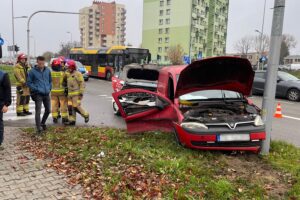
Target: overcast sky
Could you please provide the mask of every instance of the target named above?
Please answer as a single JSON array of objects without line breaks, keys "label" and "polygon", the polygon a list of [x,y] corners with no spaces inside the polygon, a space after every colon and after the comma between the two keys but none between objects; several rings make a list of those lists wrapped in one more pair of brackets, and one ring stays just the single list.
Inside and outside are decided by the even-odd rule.
[{"label": "overcast sky", "polygon": [[[70,34],[67,34],[68,30],[73,33],[73,40],[79,41],[80,37],[77,15],[43,14],[39,14],[32,19],[31,26],[31,35],[36,39],[37,53],[40,54],[48,50],[53,51],[58,51],[60,43],[70,41]],[[234,52],[233,45],[238,39],[246,35],[255,35],[254,29],[261,29],[263,8],[263,0],[230,0],[229,22],[227,42],[227,52]],[[35,11],[40,10],[50,10],[78,12],[80,8],[91,5],[92,0],[14,0],[15,4],[15,16],[29,15]],[[143,0],[117,0],[118,3],[122,3],[126,5],[127,13],[127,41],[135,46],[140,46],[142,38],[142,19],[143,15],[142,10],[143,4]],[[291,52],[295,54],[300,54],[300,14],[299,10],[300,6],[300,0],[287,0],[286,10],[284,32],[294,35],[299,42],[296,49]],[[1,0],[0,9],[1,7],[0,18],[0,33],[7,41],[7,43],[12,43],[11,8],[11,0]],[[17,19],[15,22],[15,41],[21,48],[21,52],[26,52],[26,19]],[[270,35],[272,18],[272,9],[275,0],[268,0],[266,16],[265,32]],[[6,50],[3,54],[7,55]],[[33,40],[31,44],[33,48]]]}]

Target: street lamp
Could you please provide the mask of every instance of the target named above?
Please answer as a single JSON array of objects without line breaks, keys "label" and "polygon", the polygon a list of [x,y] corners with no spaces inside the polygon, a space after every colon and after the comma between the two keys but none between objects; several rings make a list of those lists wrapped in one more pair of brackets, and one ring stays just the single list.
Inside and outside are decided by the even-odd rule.
[{"label": "street lamp", "polygon": [[71,40],[70,40],[72,45],[73,41],[73,37],[71,32],[69,31],[65,33],[70,34],[70,36]]},{"label": "street lamp", "polygon": [[[260,31],[256,29],[255,32],[259,33],[260,34],[259,41],[260,39],[259,44],[259,50],[258,55],[259,53],[258,57],[257,66],[257,70],[259,70],[260,64],[260,59],[263,53],[262,47],[263,39],[263,32]],[[263,67],[262,68],[263,70]]]},{"label": "street lamp", "polygon": [[36,57],[36,40],[34,36],[30,36],[30,38],[32,38],[34,42],[34,57]]},{"label": "street lamp", "polygon": [[[15,47],[15,33],[14,20],[17,19],[28,18],[27,16],[23,16],[15,17],[14,14],[14,0],[12,0],[12,45],[14,49]],[[13,58],[15,58],[15,52],[13,48]]]},{"label": "street lamp", "polygon": [[[264,33],[265,16],[266,10],[266,0],[264,2],[263,18],[262,22],[262,26],[261,31],[257,30],[254,30],[257,32],[261,34],[260,37],[260,53],[257,66],[257,69],[259,69],[259,60],[263,53],[262,50],[263,37]],[[262,68],[263,70],[263,65]]]},{"label": "street lamp", "polygon": [[76,14],[78,15],[82,13],[74,12],[69,12],[59,11],[43,10],[39,10],[41,11],[37,11],[33,13],[32,13],[28,19],[27,24],[27,50],[28,58],[30,58],[30,24],[31,20],[36,14],[43,13],[60,14]]}]

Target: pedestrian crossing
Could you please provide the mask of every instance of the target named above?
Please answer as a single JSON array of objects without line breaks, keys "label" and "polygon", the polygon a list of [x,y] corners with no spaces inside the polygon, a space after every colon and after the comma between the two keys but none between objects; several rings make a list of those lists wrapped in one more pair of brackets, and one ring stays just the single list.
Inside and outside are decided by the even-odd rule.
[{"label": "pedestrian crossing", "polygon": [[[33,114],[28,116],[20,117],[17,116],[16,111],[16,99],[17,101],[16,87],[13,87],[11,88],[12,92],[12,103],[10,107],[8,112],[4,114],[4,120],[7,121],[14,121],[25,120],[29,120],[34,119],[35,113],[35,104],[30,98],[29,108],[30,112],[34,113]],[[44,108],[43,107],[42,110],[42,114],[44,110]]]}]

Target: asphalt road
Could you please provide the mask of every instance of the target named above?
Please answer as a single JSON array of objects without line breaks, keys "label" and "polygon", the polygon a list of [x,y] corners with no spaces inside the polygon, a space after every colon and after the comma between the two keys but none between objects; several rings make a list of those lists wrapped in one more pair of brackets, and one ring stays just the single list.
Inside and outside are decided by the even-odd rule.
[{"label": "asphalt road", "polygon": [[[103,80],[95,79],[90,79],[86,84],[86,90],[85,95],[83,101],[83,105],[86,110],[90,113],[90,122],[86,125],[83,120],[79,115],[77,118],[77,125],[82,126],[100,126],[104,127],[127,128],[122,118],[114,115],[112,111],[112,107],[111,103],[112,99],[111,94],[112,92],[111,83]],[[294,144],[300,147],[300,102],[290,102],[286,100],[279,99],[277,102],[280,102],[282,106],[282,110],[285,117],[282,119],[274,119],[273,126],[273,132],[272,139],[279,140],[283,140]],[[7,126],[14,126],[23,127],[34,126],[34,116],[30,116],[23,118],[19,118],[15,116],[14,110],[11,110],[4,118]],[[262,97],[253,96],[252,99],[260,108],[262,103]],[[35,104],[31,103],[30,107],[32,112],[34,109],[34,105]],[[49,116],[48,124],[52,124],[52,120]]]}]

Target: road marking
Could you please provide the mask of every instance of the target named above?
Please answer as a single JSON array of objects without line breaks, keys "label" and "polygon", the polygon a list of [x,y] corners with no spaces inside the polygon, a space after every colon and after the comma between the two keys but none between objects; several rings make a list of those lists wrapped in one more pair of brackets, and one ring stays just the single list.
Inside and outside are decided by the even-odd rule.
[{"label": "road marking", "polygon": [[300,121],[300,118],[298,118],[290,116],[283,115],[284,118],[292,119]]},{"label": "road marking", "polygon": [[100,97],[107,97],[107,95],[97,95]]}]

